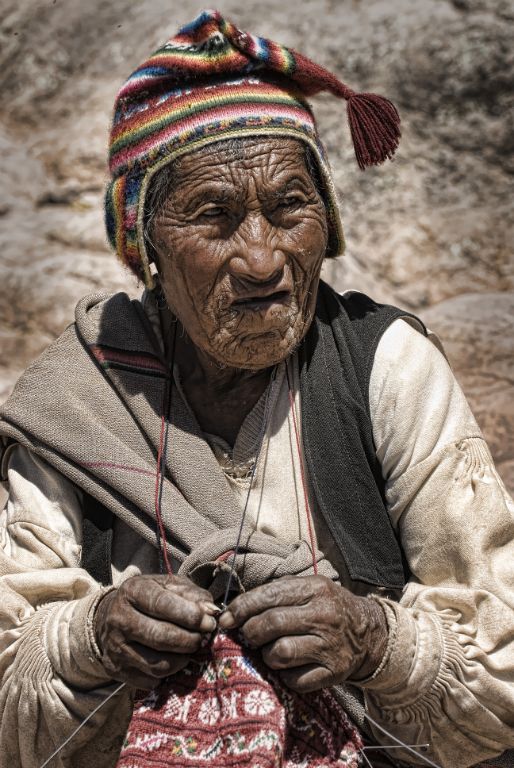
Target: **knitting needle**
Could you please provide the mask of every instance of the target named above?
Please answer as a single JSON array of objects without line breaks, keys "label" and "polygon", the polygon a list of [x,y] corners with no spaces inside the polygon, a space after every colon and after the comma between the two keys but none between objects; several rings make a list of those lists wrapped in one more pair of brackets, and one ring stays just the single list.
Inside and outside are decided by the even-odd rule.
[{"label": "knitting needle", "polygon": [[366,755],[364,753],[364,749],[360,749],[359,751],[364,759],[367,765],[371,768],[373,768],[372,764],[371,763],[368,759]]},{"label": "knitting needle", "polygon": [[421,750],[425,751],[429,748],[430,744],[413,744],[409,745],[380,745],[362,747],[364,748],[360,751],[378,750],[383,750],[404,749],[405,747],[421,749]]},{"label": "knitting needle", "polygon": [[[441,768],[441,766],[422,754],[422,752],[415,750],[412,746],[408,745],[392,734],[386,729],[378,723],[366,712],[364,712],[364,717],[380,731],[393,740],[398,747],[406,750],[428,765],[434,768]],[[430,745],[422,745],[422,748],[426,748]],[[392,747],[388,747],[390,750]]]},{"label": "knitting needle", "polygon": [[[363,716],[381,731],[395,741],[397,745],[383,746],[371,746],[363,747],[360,751],[368,764],[371,765],[363,751],[384,749],[384,751],[403,748],[410,752],[434,768],[441,768],[440,766],[422,755],[420,752],[416,752],[414,748],[423,750],[428,748],[430,744],[408,745],[402,742],[381,726],[370,716],[366,712]],[[116,689],[109,694],[93,711],[88,714],[60,746],[41,764],[40,768],[46,768],[50,763],[75,736],[90,719],[111,699],[128,685],[122,682]]]},{"label": "knitting needle", "polygon": [[113,691],[88,714],[68,737],[45,761],[39,768],[45,768],[61,751],[74,737],[82,728],[105,704],[122,690],[127,685],[124,681]]}]

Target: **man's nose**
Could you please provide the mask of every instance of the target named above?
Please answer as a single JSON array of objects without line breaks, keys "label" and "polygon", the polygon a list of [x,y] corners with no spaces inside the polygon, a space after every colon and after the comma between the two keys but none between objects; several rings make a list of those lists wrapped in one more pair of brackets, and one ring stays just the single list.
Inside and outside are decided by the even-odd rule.
[{"label": "man's nose", "polygon": [[275,227],[267,220],[263,213],[255,211],[247,214],[239,229],[238,246],[237,251],[232,258],[230,264],[232,274],[236,277],[253,282],[269,282],[280,277],[286,262],[286,255],[280,247],[278,234]]}]

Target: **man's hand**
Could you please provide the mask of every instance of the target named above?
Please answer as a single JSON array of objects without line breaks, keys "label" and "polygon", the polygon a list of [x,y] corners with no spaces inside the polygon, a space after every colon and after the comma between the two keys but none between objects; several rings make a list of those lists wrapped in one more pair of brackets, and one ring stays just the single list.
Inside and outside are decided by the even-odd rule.
[{"label": "man's hand", "polygon": [[367,598],[358,597],[324,576],[285,577],[237,596],[219,620],[220,628],[240,627],[245,638],[251,647],[261,648],[264,661],[271,669],[280,670],[281,677],[290,688],[300,692],[309,692],[350,679],[364,679],[375,671],[383,657],[387,643],[387,627],[385,615],[379,604]]},{"label": "man's hand", "polygon": [[117,589],[107,594],[99,603],[94,616],[94,632],[105,669],[115,680],[126,681],[132,686],[147,689],[157,686],[161,679],[185,667],[191,655],[199,649],[203,634],[212,632],[216,627],[214,615],[217,611],[209,592],[196,586],[188,579],[165,575],[144,575],[129,578]]}]

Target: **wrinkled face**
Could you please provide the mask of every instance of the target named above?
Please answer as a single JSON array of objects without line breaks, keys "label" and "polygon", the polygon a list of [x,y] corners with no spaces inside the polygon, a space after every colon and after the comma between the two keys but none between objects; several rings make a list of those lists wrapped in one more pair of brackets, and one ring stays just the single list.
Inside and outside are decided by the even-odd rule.
[{"label": "wrinkled face", "polygon": [[286,358],[304,337],[313,316],[320,271],[327,246],[327,223],[324,205],[306,164],[304,145],[292,139],[258,138],[244,141],[235,149],[222,143],[183,156],[174,164],[172,185],[151,226],[150,235],[156,250],[159,273],[167,302],[197,348],[223,366],[255,370],[268,367]]}]

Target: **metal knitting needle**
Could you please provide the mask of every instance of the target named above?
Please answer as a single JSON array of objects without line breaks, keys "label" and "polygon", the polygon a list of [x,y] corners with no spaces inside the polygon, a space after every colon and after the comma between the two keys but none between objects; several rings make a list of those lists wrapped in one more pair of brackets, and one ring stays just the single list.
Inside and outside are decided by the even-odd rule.
[{"label": "metal knitting needle", "polygon": [[425,750],[429,748],[430,744],[412,744],[403,746],[397,745],[383,745],[367,746],[363,747],[361,751],[380,750],[384,750],[403,749],[406,747],[411,748],[415,748]]},{"label": "metal knitting needle", "polygon": [[90,719],[108,702],[124,688],[128,685],[124,682],[122,683],[112,692],[95,708],[85,717],[75,729],[59,747],[41,764],[40,768],[45,768],[75,736]]},{"label": "metal knitting needle", "polygon": [[[377,722],[366,712],[364,712],[364,717],[380,731],[386,735],[400,748],[402,748],[409,752],[425,763],[433,768],[441,768],[441,766],[422,754],[411,746],[405,743],[391,733]],[[427,745],[423,745],[425,748]],[[392,747],[387,748],[391,749]]]}]

